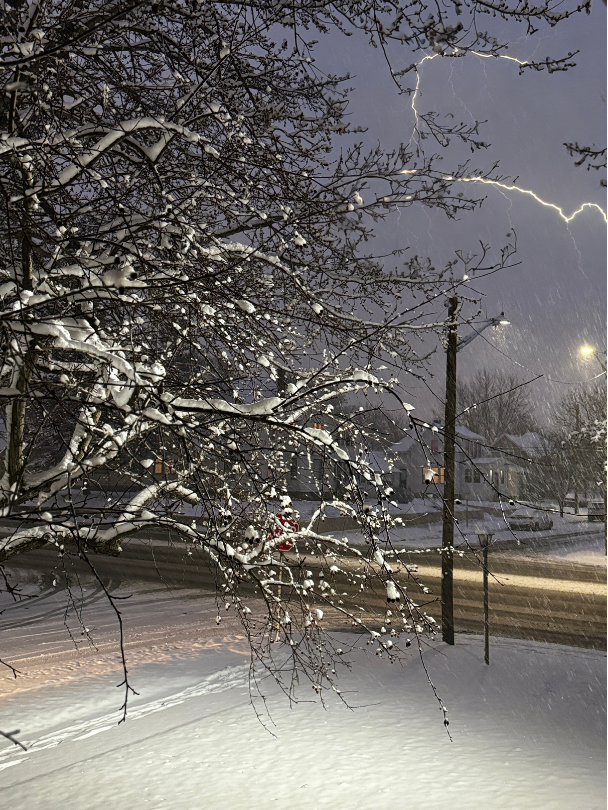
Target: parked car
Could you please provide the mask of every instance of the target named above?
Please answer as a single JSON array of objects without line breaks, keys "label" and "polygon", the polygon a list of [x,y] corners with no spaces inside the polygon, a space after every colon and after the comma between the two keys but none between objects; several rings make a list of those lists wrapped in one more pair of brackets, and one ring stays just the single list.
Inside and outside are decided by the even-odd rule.
[{"label": "parked car", "polygon": [[518,507],[507,519],[508,525],[512,530],[523,531],[538,531],[551,529],[553,526],[553,521],[548,513],[542,510],[529,507]]},{"label": "parked car", "polygon": [[588,522],[599,521],[606,522],[606,508],[604,500],[593,500],[589,502],[588,509]]}]

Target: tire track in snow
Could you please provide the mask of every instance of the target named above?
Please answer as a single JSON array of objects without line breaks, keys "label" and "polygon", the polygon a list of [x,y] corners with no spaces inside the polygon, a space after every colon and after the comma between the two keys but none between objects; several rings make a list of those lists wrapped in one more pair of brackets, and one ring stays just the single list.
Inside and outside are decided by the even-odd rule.
[{"label": "tire track in snow", "polygon": [[[220,692],[247,685],[250,665],[246,664],[226,668],[207,677],[197,684],[167,697],[161,698],[131,709],[128,713],[128,720],[133,721],[181,704],[193,698]],[[42,736],[34,740],[19,739],[27,748],[29,754],[55,747],[64,742],[82,740],[117,727],[117,711],[100,717],[86,720]],[[0,752],[0,771],[29,760],[31,756],[24,756],[21,749],[12,746]]]}]

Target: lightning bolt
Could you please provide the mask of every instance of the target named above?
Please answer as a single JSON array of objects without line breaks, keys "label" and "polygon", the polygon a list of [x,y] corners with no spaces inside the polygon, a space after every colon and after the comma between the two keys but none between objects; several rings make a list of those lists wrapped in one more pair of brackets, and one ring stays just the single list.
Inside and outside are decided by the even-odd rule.
[{"label": "lightning bolt", "polygon": [[[444,54],[435,53],[426,55],[415,65],[416,75],[416,83],[412,99],[411,106],[415,119],[415,123],[414,130],[410,139],[410,145],[414,135],[418,128],[419,116],[416,107],[416,101],[420,94],[420,84],[422,75],[419,69],[425,61],[430,61]],[[500,54],[485,54],[480,52],[470,51],[475,55],[482,58],[494,59],[498,58],[514,62],[524,67],[528,62],[520,60],[514,57]],[[450,55],[455,56],[461,51],[455,47]]]},{"label": "lightning bolt", "polygon": [[414,114],[415,124],[408,146],[410,146],[415,134],[418,130],[419,117],[416,107],[416,101],[420,91],[420,83],[422,75],[419,69],[425,61],[434,59],[440,54],[428,54],[421,59],[416,65],[416,83],[413,95],[412,96],[411,107]]},{"label": "lightning bolt", "polygon": [[[608,221],[607,213],[598,203],[588,202],[584,203],[568,216],[562,208],[554,203],[544,200],[531,190],[489,179],[477,177],[467,177],[455,178],[451,176],[445,175],[446,180],[456,182],[464,182],[481,183],[501,188],[508,191],[515,191],[530,196],[541,205],[553,209],[568,224],[579,214],[588,208],[598,210],[606,223]],[[416,64],[416,83],[412,99],[411,105],[415,121],[414,128],[409,143],[413,140],[419,124],[419,116],[416,107],[416,101],[420,94],[421,73],[419,69],[425,61],[432,60],[443,54],[427,54]],[[500,54],[485,54],[480,52],[472,51],[471,53],[481,58],[492,59],[503,59],[514,62],[524,67],[527,63],[514,57]],[[403,170],[401,174],[415,174],[417,170]],[[457,53],[459,49],[454,49],[453,56]]]},{"label": "lightning bolt", "polygon": [[[585,202],[577,209],[569,215],[565,214],[562,208],[555,204],[544,200],[537,195],[534,191],[514,185],[508,185],[501,182],[483,178],[469,177],[471,178],[457,178],[456,182],[477,182],[502,188],[511,191],[515,191],[530,196],[543,206],[554,209],[563,220],[567,223],[571,222],[577,215],[581,213],[587,208],[595,209],[600,212],[605,222],[608,222],[607,214],[601,206],[592,202]],[[445,177],[449,180],[455,178]]]}]

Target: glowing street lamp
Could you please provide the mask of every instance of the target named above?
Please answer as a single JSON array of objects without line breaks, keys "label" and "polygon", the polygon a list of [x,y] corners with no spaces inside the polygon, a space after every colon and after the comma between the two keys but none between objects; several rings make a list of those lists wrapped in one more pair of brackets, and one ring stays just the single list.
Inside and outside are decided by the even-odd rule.
[{"label": "glowing street lamp", "polygon": [[496,327],[500,325],[510,325],[510,321],[505,318],[504,312],[502,312],[497,316],[486,320],[482,322],[479,328],[475,329],[466,337],[457,341],[456,347],[456,351],[459,351],[470,343],[486,329],[491,326]]},{"label": "glowing street lamp", "polygon": [[601,367],[604,372],[606,372],[606,360],[601,355],[606,355],[606,351],[598,351],[592,346],[588,344],[583,344],[579,349],[579,354],[585,359],[591,358],[593,356],[597,360]]}]

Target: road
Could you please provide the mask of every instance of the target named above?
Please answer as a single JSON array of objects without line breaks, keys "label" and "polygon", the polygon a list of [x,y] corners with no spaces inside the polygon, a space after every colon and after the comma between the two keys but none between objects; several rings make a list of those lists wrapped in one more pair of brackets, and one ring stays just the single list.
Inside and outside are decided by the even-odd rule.
[{"label": "road", "polygon": [[[5,568],[12,580],[22,583],[24,594],[36,597],[13,603],[5,594],[0,605],[1,659],[17,663],[36,658],[52,660],[84,652],[91,654],[117,646],[118,622],[102,588],[82,562],[58,558],[57,552],[42,548],[24,555]],[[153,645],[167,639],[207,637],[219,632],[239,634],[239,623],[222,606],[222,626],[218,629],[213,574],[203,557],[188,556],[179,548],[158,544],[130,543],[120,557],[95,556],[96,573],[109,592],[119,598],[116,604],[124,615],[127,647]],[[606,571],[600,567],[526,556],[516,552],[498,552],[491,557],[490,602],[491,633],[500,636],[550,642],[606,650]],[[398,579],[408,586],[408,594],[439,622],[440,608],[438,597],[440,590],[439,553],[405,552],[401,564],[393,564]],[[456,632],[482,632],[482,573],[474,556],[455,557],[455,608]],[[386,605],[383,594],[366,593],[347,605],[373,625],[382,622]],[[322,605],[327,625],[344,626],[328,604]],[[428,595],[420,591],[406,569],[418,566],[417,578],[429,589]],[[343,575],[337,575],[332,584],[338,593],[351,589]],[[347,560],[351,573],[364,570],[363,564],[354,557]],[[306,567],[318,570],[321,566],[319,558],[307,557]],[[72,588],[66,591],[66,572]]]}]

